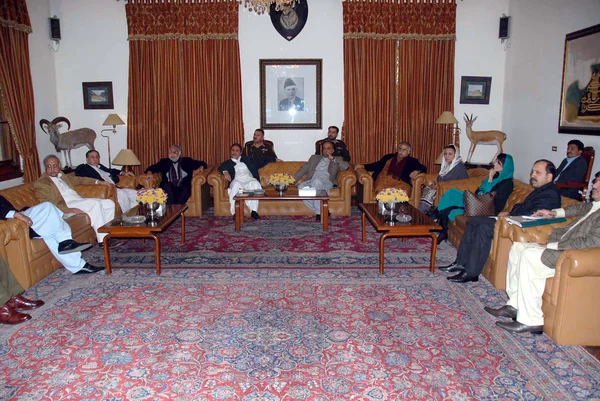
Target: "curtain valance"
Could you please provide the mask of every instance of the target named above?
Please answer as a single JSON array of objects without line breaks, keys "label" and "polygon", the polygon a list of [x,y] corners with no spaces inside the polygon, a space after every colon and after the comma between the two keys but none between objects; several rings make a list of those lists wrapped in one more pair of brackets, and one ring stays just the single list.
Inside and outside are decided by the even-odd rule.
[{"label": "curtain valance", "polygon": [[363,38],[405,40],[455,40],[456,24],[456,4],[455,0],[359,0],[347,0],[343,2],[344,14],[344,39]]},{"label": "curtain valance", "polygon": [[32,32],[29,16],[26,4],[26,0],[2,0],[0,3],[0,25],[10,28],[28,33]]}]

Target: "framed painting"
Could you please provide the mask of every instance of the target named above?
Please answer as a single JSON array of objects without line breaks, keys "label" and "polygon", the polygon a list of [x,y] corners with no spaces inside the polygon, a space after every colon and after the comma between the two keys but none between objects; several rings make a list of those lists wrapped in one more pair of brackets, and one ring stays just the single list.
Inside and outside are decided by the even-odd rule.
[{"label": "framed painting", "polygon": [[492,77],[462,76],[461,81],[460,104],[489,104]]},{"label": "framed painting", "polygon": [[113,91],[112,82],[82,82],[83,95],[84,109],[114,109]]},{"label": "framed painting", "polygon": [[558,132],[562,133],[592,135],[600,135],[600,24],[575,32],[566,35],[564,53],[561,96],[559,115]]},{"label": "framed painting", "polygon": [[322,59],[260,59],[259,63],[260,75],[260,100],[261,128],[266,129],[322,129]]}]

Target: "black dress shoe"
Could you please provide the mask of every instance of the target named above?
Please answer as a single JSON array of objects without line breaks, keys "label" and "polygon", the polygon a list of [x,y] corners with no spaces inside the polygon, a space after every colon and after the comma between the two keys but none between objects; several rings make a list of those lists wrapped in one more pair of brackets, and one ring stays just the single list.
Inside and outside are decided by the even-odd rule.
[{"label": "black dress shoe", "polygon": [[316,214],[315,218],[316,216],[316,221],[320,222],[321,218],[321,215],[320,214]]},{"label": "black dress shoe", "polygon": [[448,272],[460,272],[465,270],[464,266],[460,265],[455,262],[452,263],[452,264],[445,266],[444,266],[437,268],[441,271]]},{"label": "black dress shoe", "polygon": [[444,241],[448,239],[448,237],[447,233],[443,232],[442,232],[438,235],[437,240],[437,245],[439,245]]},{"label": "black dress shoe", "polygon": [[537,326],[530,326],[520,323],[517,321],[509,321],[511,322],[503,321],[497,321],[496,325],[510,332],[517,333],[524,333],[529,332],[536,335],[541,335],[543,332],[543,325]]},{"label": "black dress shoe", "polygon": [[90,274],[99,272],[105,269],[104,267],[97,267],[90,264],[86,262],[86,264],[78,271],[73,274]]},{"label": "black dress shoe", "polygon": [[59,243],[58,248],[58,254],[68,254],[76,252],[80,252],[89,249],[93,245],[89,243],[79,243],[71,239],[72,240],[66,240]]},{"label": "black dress shoe", "polygon": [[251,217],[256,220],[259,220],[260,218],[259,214],[255,211],[252,211],[251,213]]},{"label": "black dress shoe", "polygon": [[517,309],[513,307],[508,305],[505,305],[501,307],[496,309],[488,307],[484,307],[484,310],[491,315],[497,317],[502,317],[509,318],[513,320],[516,320],[517,316]]},{"label": "black dress shoe", "polygon": [[478,280],[478,276],[468,276],[466,272],[462,270],[462,272],[454,276],[447,277],[448,280],[452,282],[462,283],[471,282],[477,282]]}]

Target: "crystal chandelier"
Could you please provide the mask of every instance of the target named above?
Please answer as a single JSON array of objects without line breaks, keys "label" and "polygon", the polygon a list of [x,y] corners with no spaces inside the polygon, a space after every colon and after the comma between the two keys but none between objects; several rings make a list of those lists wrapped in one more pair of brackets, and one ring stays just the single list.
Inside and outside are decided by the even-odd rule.
[{"label": "crystal chandelier", "polygon": [[271,4],[275,3],[276,11],[281,11],[287,8],[293,8],[299,0],[244,0],[244,7],[250,11],[253,11],[260,15],[266,12],[268,13],[270,9]]}]

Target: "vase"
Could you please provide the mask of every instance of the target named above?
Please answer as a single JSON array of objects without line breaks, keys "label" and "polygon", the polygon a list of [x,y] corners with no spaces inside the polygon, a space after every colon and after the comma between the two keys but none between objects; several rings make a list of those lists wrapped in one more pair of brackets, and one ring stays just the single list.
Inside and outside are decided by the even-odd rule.
[{"label": "vase", "polygon": [[274,188],[278,191],[279,196],[283,196],[283,194],[288,188],[288,184],[283,184],[284,183],[280,184],[274,184]]},{"label": "vase", "polygon": [[149,203],[145,204],[147,220],[152,221],[160,220],[159,219],[160,217],[158,213],[159,203],[157,202],[153,202],[155,203]]}]

